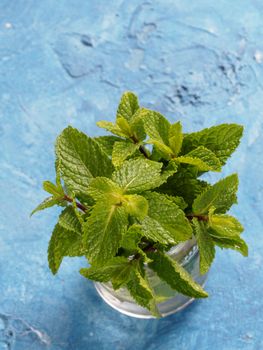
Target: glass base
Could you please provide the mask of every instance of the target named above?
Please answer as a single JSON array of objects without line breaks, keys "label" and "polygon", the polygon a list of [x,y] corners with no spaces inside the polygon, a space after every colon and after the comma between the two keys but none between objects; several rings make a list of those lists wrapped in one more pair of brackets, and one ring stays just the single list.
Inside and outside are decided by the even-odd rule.
[{"label": "glass base", "polygon": [[[96,282],[95,287],[98,293],[107,304],[116,310],[126,315],[137,318],[146,319],[151,319],[155,318],[148,310],[132,302],[124,300],[122,301],[118,298],[114,297],[114,295],[110,292],[107,289],[102,283]],[[158,309],[162,317],[166,317],[182,310],[192,303],[196,299],[194,298],[187,297],[181,294],[177,294],[174,298],[162,303],[158,304]],[[200,285],[204,286],[206,278],[204,276],[204,282]]]},{"label": "glass base", "polygon": [[[163,317],[173,314],[183,309],[193,302],[196,299],[181,294],[172,289],[163,281],[159,279],[157,275],[150,270],[146,268],[147,277],[150,284],[154,291],[156,297],[158,310]],[[95,288],[104,301],[113,308],[122,313],[129,316],[146,319],[155,318],[148,310],[138,305],[132,298],[127,289],[123,288],[115,291],[110,283],[103,283],[95,282]],[[196,245],[196,242],[191,240],[176,246],[170,251],[169,255],[176,260],[186,269],[196,282],[203,286],[204,285],[208,274],[201,275],[199,271],[199,252]]]}]

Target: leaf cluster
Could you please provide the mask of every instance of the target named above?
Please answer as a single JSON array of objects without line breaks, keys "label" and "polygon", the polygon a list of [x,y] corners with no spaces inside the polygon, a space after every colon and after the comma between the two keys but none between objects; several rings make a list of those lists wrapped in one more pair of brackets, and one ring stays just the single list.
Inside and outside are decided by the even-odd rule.
[{"label": "leaf cluster", "polygon": [[64,207],[52,234],[48,249],[48,260],[51,271],[56,274],[64,256],[86,256],[90,267],[81,268],[80,272],[84,277],[101,282],[111,282],[114,289],[127,288],[131,295],[138,304],[148,309],[154,316],[159,316],[155,293],[149,282],[147,270],[151,269],[174,290],[188,296],[198,298],[208,297],[203,289],[179,263],[171,258],[169,251],[173,245],[195,238],[199,249],[200,263],[200,273],[205,274],[209,269],[215,255],[215,246],[234,249],[246,256],[248,252],[246,242],[239,236],[244,229],[235,217],[225,214],[237,200],[238,178],[236,174],[231,175],[212,185],[200,179],[201,174],[210,171],[219,172],[228,158],[238,146],[243,130],[242,126],[234,124],[223,124],[192,133],[183,134],[181,122],[171,123],[160,113],[140,107],[137,97],[131,92],[124,92],[118,107],[115,122],[103,121],[96,124],[113,134],[93,138],[70,126],[63,130],[56,140],[56,180],[55,184],[45,180],[43,187],[51,196],[44,200],[32,213],[56,205]]}]

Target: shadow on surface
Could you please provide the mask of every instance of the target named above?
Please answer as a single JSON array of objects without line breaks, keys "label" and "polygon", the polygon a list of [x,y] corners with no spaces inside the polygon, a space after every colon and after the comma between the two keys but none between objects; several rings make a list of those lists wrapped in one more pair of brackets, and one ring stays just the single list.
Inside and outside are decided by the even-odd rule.
[{"label": "shadow on surface", "polygon": [[90,350],[97,349],[106,349],[127,350],[134,349],[139,350],[162,349],[166,342],[172,335],[173,339],[179,333],[183,332],[187,326],[189,319],[193,313],[197,312],[200,302],[196,301],[183,310],[173,315],[159,320],[155,319],[150,320],[146,320],[134,318],[124,315],[116,311],[106,304],[98,295],[92,283],[88,281],[81,281],[79,284],[79,291],[81,295],[81,304],[77,305],[78,313],[76,311],[76,307],[72,308],[72,327],[69,331],[70,344],[69,348],[75,345],[86,347]]}]

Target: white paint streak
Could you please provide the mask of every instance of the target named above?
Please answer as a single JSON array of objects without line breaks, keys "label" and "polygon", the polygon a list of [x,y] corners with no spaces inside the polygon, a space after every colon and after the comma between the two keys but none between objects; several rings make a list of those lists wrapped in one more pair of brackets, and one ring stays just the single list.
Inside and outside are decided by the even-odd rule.
[{"label": "white paint streak", "polygon": [[8,22],[7,21],[4,25],[6,29],[12,29],[13,27],[12,23]]},{"label": "white paint streak", "polygon": [[263,61],[263,52],[258,50],[257,50],[254,55],[254,57],[257,63],[261,64]]}]

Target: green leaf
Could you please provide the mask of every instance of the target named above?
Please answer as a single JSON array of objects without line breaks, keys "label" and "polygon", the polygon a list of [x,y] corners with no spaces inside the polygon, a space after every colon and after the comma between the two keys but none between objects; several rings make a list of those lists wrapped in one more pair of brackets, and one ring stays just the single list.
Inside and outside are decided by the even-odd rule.
[{"label": "green leaf", "polygon": [[195,217],[193,220],[194,230],[198,246],[200,258],[200,273],[203,274],[207,273],[212,263],[215,256],[215,248],[213,240],[209,234],[209,233],[206,228],[204,222],[200,221],[198,221]]},{"label": "green leaf", "polygon": [[78,214],[75,210],[73,206],[68,206],[68,207],[64,209],[63,213],[60,216],[58,221],[59,225],[69,231],[73,231],[79,234],[81,234],[82,230],[80,220],[79,222]]},{"label": "green leaf", "polygon": [[61,181],[60,166],[60,160],[56,157],[55,161],[55,165],[56,179],[56,184],[58,187],[62,186]]},{"label": "green leaf", "polygon": [[156,162],[145,159],[134,159],[136,160],[125,161],[120,168],[113,173],[112,179],[127,193],[137,193],[148,190],[154,188],[158,186],[165,181],[160,176],[162,165],[161,163]]},{"label": "green leaf", "polygon": [[120,116],[116,120],[116,124],[128,138],[132,136],[132,134],[131,127],[129,123],[125,118]]},{"label": "green leaf", "polygon": [[229,215],[225,215],[221,214],[222,215],[210,215],[209,225],[218,232],[219,232],[220,236],[223,237],[230,238],[228,237],[239,235],[243,232],[244,228],[243,227],[238,220],[234,217]]},{"label": "green leaf", "polygon": [[151,139],[159,141],[164,144],[168,146],[169,144],[169,136],[170,124],[169,122],[164,116],[157,112],[145,109],[142,109],[141,113],[144,123],[145,130],[147,134]]},{"label": "green leaf", "polygon": [[97,177],[93,179],[92,179],[89,186],[87,190],[87,192],[93,199],[97,201],[105,199],[105,196],[107,196],[107,200],[110,200],[112,204],[113,203],[115,202],[115,204],[121,201],[122,199],[122,191],[121,189],[116,183],[109,179],[104,177]]},{"label": "green leaf", "polygon": [[162,170],[161,175],[162,181],[164,184],[167,180],[169,178],[178,171],[178,166],[176,162],[172,160],[171,160],[166,167],[163,167]]},{"label": "green leaf", "polygon": [[197,167],[199,171],[210,171],[208,170],[216,171],[220,171],[221,169],[221,165],[220,161],[213,152],[206,148],[202,146],[200,146],[195,149],[184,156],[181,156],[175,159],[181,163],[184,163],[196,166]]},{"label": "green leaf", "polygon": [[138,195],[124,195],[123,198],[124,202],[123,202],[126,212],[131,215],[141,220],[143,220],[146,215],[147,215],[148,211],[148,203],[146,199],[142,196]]},{"label": "green leaf", "polygon": [[248,248],[244,240],[240,238],[240,234],[243,232],[243,228],[237,219],[229,215],[217,215],[213,212],[217,209],[213,206],[209,211],[209,232],[215,244],[222,248],[228,248],[237,250],[246,257],[248,254]]},{"label": "green leaf", "polygon": [[179,153],[180,152],[183,140],[182,126],[180,122],[176,122],[170,126],[169,133],[169,145],[172,150],[174,155],[177,156]]},{"label": "green leaf", "polygon": [[101,148],[108,156],[112,156],[113,148],[115,142],[121,141],[123,140],[119,137],[115,136],[110,136],[110,135],[108,136],[101,136],[93,138],[93,140],[97,142]]},{"label": "green leaf", "polygon": [[148,201],[149,205],[148,217],[145,218],[142,223],[142,229],[145,236],[149,239],[162,243],[166,244],[170,243],[175,244],[181,241],[184,241],[192,237],[192,229],[184,213],[175,203],[171,201],[164,195],[154,192],[148,192],[144,194],[144,195]]},{"label": "green leaf", "polygon": [[164,196],[170,201],[177,205],[179,208],[183,210],[187,208],[188,205],[187,204],[183,198],[183,197],[178,196],[174,196],[165,194],[161,194]]},{"label": "green leaf", "polygon": [[43,184],[43,189],[47,192],[53,195],[52,196],[48,197],[33,210],[30,215],[31,216],[37,212],[53,206],[55,205],[64,206],[66,205],[66,201],[64,200],[64,196],[65,196],[63,188],[59,181],[56,185],[48,181],[44,181]]},{"label": "green leaf", "polygon": [[55,205],[65,206],[66,204],[66,202],[62,199],[56,198],[52,196],[51,196],[47,198],[41,203],[31,212],[30,216],[31,216],[37,212],[43,210],[47,208],[49,208]]},{"label": "green leaf", "polygon": [[[53,274],[56,274],[59,268],[62,261],[63,257],[68,256],[73,257],[77,256],[81,256],[85,254],[85,250],[83,249],[81,232],[80,225],[76,223],[77,217],[73,210],[68,207],[60,214],[59,220],[54,229],[49,243],[48,252],[48,256],[49,266]],[[63,226],[60,226],[62,222]]]},{"label": "green leaf", "polygon": [[224,248],[232,249],[236,250],[242,254],[244,256],[248,256],[248,248],[246,242],[238,235],[232,235],[228,237],[224,237],[226,236],[220,234],[223,232],[215,230],[214,228],[210,227],[209,229],[209,233],[213,240],[216,245],[223,249]]},{"label": "green leaf", "polygon": [[145,139],[146,135],[144,128],[143,119],[141,113],[142,109],[138,109],[131,119],[130,121],[130,125],[134,140],[142,141]]},{"label": "green leaf", "polygon": [[170,124],[166,118],[157,112],[145,109],[142,109],[141,114],[143,121],[145,130],[150,139],[149,138],[148,143],[154,144],[155,146],[161,153],[164,157],[170,159],[173,153],[169,145],[169,136]]},{"label": "green leaf", "polygon": [[243,133],[243,127],[239,125],[235,124],[220,124],[222,125],[215,126],[196,132],[184,135],[183,145],[181,154],[185,154],[191,151],[199,146],[203,146],[209,149],[214,152],[219,159],[223,166],[230,155],[232,154],[239,144],[241,138]]},{"label": "green leaf", "polygon": [[90,182],[93,177],[100,176],[110,177],[113,169],[111,161],[105,153],[101,149],[99,145],[94,140],[83,133],[69,126],[69,127],[65,129],[57,139],[56,150],[57,157],[60,162],[60,170],[62,174],[62,177],[66,185],[74,194],[85,193]]},{"label": "green leaf", "polygon": [[135,144],[132,142],[128,140],[121,140],[123,141],[116,142],[114,145],[112,155],[112,161],[115,167],[119,167],[127,158],[131,156],[139,149],[140,145],[141,144]]},{"label": "green leaf", "polygon": [[133,93],[128,91],[122,95],[119,106],[118,107],[117,114],[117,118],[123,117],[124,118],[128,121],[130,121],[131,120],[133,116],[139,108],[139,104],[137,96]]},{"label": "green leaf", "polygon": [[142,275],[142,274],[137,264],[132,265],[134,266],[131,272],[131,278],[127,285],[127,289],[128,289],[131,295],[138,304],[143,307],[148,309],[151,313],[153,315],[157,317],[161,317],[156,305],[154,293],[153,292],[146,277]]},{"label": "green leaf", "polygon": [[148,216],[146,216],[142,222],[142,228],[143,234],[146,238],[155,242],[158,242],[162,244],[176,244],[177,242],[176,240],[170,232],[166,229],[156,220]]},{"label": "green leaf", "polygon": [[154,161],[159,161],[163,159],[163,155],[155,145],[153,145],[152,149],[152,153],[150,159]]},{"label": "green leaf", "polygon": [[121,246],[124,249],[132,251],[137,250],[138,246],[139,243],[143,234],[141,228],[141,226],[136,224],[131,225],[124,235],[122,239]]},{"label": "green leaf", "polygon": [[108,121],[100,121],[96,123],[98,127],[103,128],[112,133],[118,136],[123,137],[125,138],[130,136],[127,132],[122,130],[118,125]]},{"label": "green leaf", "polygon": [[191,207],[195,198],[206,189],[210,186],[209,184],[204,181],[198,180],[192,173],[189,168],[184,168],[180,167],[176,173],[172,176],[168,178],[167,183],[163,184],[157,191],[171,195],[175,195],[183,197],[187,204]]},{"label": "green leaf", "polygon": [[61,198],[64,197],[64,191],[62,186],[60,185],[62,184],[56,185],[49,181],[44,181],[43,184],[43,189],[47,192],[53,195],[53,196],[57,198]]},{"label": "green leaf", "polygon": [[83,268],[79,271],[83,276],[89,279],[101,282],[107,282],[111,281],[114,289],[117,289],[126,284],[130,279],[130,274],[132,267],[131,262],[125,257],[118,256],[120,257],[115,257],[107,261],[104,265],[98,266],[92,266],[89,268]]},{"label": "green leaf", "polygon": [[169,160],[172,158],[173,154],[173,152],[169,146],[167,146],[162,142],[158,140],[152,139],[150,139],[146,142],[149,144],[151,144],[155,146],[158,150],[158,151],[162,157],[163,158]]},{"label": "green leaf", "polygon": [[149,267],[156,272],[158,276],[166,282],[172,288],[182,294],[192,297],[199,298],[203,298],[208,296],[208,295],[199,284],[197,284],[185,269],[176,261],[167,255],[163,253],[159,252],[151,253],[146,254],[153,260],[149,263]]},{"label": "green leaf", "polygon": [[225,213],[233,204],[237,202],[236,194],[238,187],[238,178],[237,174],[233,174],[221,180],[212,186],[208,188],[205,192],[201,193],[194,201],[193,206],[193,212],[196,214],[204,214],[208,213],[209,209],[213,206],[216,208],[215,212],[220,213]]},{"label": "green leaf", "polygon": [[84,234],[83,239],[84,246],[87,248],[87,256],[90,262],[97,265],[103,264],[116,254],[121,242],[123,236],[126,230],[128,222],[127,215],[124,208],[104,200],[102,201],[98,201],[94,206],[91,213],[83,227]]}]

